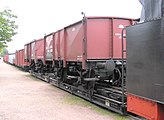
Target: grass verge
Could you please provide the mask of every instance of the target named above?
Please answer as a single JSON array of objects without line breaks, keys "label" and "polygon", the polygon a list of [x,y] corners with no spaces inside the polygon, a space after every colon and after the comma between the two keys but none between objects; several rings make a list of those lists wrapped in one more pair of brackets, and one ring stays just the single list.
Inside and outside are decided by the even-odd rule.
[{"label": "grass verge", "polygon": [[74,95],[67,95],[69,96],[65,96],[63,100],[63,102],[69,105],[79,105],[95,111],[99,114],[101,115],[108,116],[112,116],[114,119],[119,120],[127,120],[130,118],[127,116],[123,116],[108,110],[104,108],[103,108],[91,103],[90,102],[83,99]]}]

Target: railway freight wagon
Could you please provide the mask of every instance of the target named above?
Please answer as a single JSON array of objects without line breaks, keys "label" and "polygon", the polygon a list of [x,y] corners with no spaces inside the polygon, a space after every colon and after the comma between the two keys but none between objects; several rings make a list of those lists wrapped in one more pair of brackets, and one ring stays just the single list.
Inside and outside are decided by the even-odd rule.
[{"label": "railway freight wagon", "polygon": [[9,57],[7,53],[3,58],[4,63],[5,62],[8,62]]},{"label": "railway freight wagon", "polygon": [[14,64],[17,66],[18,66],[19,58],[18,52],[19,53],[17,50],[15,53],[15,60]]},{"label": "railway freight wagon", "polygon": [[43,66],[44,60],[44,39],[40,38],[42,39],[35,40],[29,43],[24,46],[24,60],[26,63],[26,67],[29,71],[29,69],[35,72],[41,72],[41,69],[39,69]]},{"label": "railway freight wagon", "polygon": [[22,49],[17,51],[16,51],[15,55],[15,59],[14,63],[17,67],[24,68],[22,69],[27,70],[26,67],[28,64],[24,59],[24,49]]},{"label": "railway freight wagon", "polygon": [[15,63],[15,53],[8,53],[10,54],[6,54],[3,59],[3,61],[12,65],[16,64]]},{"label": "railway freight wagon", "polygon": [[9,54],[8,55],[8,63],[12,65],[14,65],[15,61],[15,53],[11,53]]},{"label": "railway freight wagon", "polygon": [[[134,23],[132,19],[121,18],[107,17],[84,17],[83,20],[70,25],[60,30],[45,36],[44,39],[44,43],[45,44],[41,43],[39,48],[37,47],[37,43],[40,40],[33,41],[32,43],[25,45],[26,51],[28,51],[27,55],[25,58],[26,61],[30,61],[33,74],[47,77],[44,79],[61,88],[85,98],[86,99],[105,107],[108,109],[118,112],[122,114],[126,113],[126,103],[125,88],[124,84],[125,82],[124,77],[122,81],[122,68],[126,63],[122,58],[122,42],[121,35],[122,29]],[[39,52],[45,54],[37,55],[36,52],[37,49],[43,52]],[[30,58],[26,59],[28,55]],[[126,45],[124,43],[124,48]],[[37,56],[42,56],[40,58]],[[30,50],[27,49],[30,48]]]},{"label": "railway freight wagon", "polygon": [[17,51],[16,52],[16,66],[21,67],[25,66],[24,65],[24,51],[23,53],[24,49],[22,49]]}]

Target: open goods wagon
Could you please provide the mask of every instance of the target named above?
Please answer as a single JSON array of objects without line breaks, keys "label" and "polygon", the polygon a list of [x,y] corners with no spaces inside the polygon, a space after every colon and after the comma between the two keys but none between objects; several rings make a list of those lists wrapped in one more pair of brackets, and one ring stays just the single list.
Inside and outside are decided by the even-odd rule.
[{"label": "open goods wagon", "polygon": [[64,66],[68,66],[65,64],[68,62],[81,62],[82,64],[82,69],[86,69],[86,62],[90,60],[98,60],[117,59],[121,59],[122,57],[122,51],[121,34],[122,28],[123,28],[134,23],[132,19],[121,18],[101,17],[88,17],[83,19],[83,20],[68,26],[63,29],[45,36],[45,61],[61,60],[64,62]]},{"label": "open goods wagon", "polygon": [[3,58],[4,63],[5,62],[8,62],[9,57],[7,53]]},{"label": "open goods wagon", "polygon": [[[121,79],[122,72],[122,68],[125,64],[125,61],[122,62],[122,42],[121,35],[122,29],[134,23],[132,19],[121,18],[107,17],[84,17],[83,20],[79,21],[64,28],[60,30],[45,36],[44,40],[37,40],[25,45],[25,60],[30,62],[30,67],[32,72],[36,74],[41,76],[45,76],[45,80],[75,94],[77,94],[89,100],[105,107],[114,111],[118,112],[122,114],[126,113],[126,99],[124,91],[124,85],[122,85],[122,80],[124,84],[126,81]],[[124,48],[126,45],[124,43]]]},{"label": "open goods wagon", "polygon": [[[44,39],[40,38],[42,39],[35,40],[29,43],[24,46],[24,59],[26,63],[26,68],[28,69],[32,68],[30,69],[33,69],[31,70],[38,71],[41,66],[42,68],[42,61],[44,61]],[[30,66],[30,68],[28,67]]]},{"label": "open goods wagon", "polygon": [[8,63],[14,65],[15,59],[15,53],[12,53],[8,54]]},{"label": "open goods wagon", "polygon": [[3,59],[3,61],[12,65],[16,64],[15,63],[15,53],[8,53],[10,54],[6,54]]},{"label": "open goods wagon", "polygon": [[25,66],[24,65],[24,49],[22,49],[17,51],[16,52],[16,66],[21,67]]},{"label": "open goods wagon", "polygon": [[24,49],[22,49],[17,51],[16,50],[14,63],[17,67],[24,68],[22,69],[27,70],[26,67],[27,65],[28,67],[28,63],[24,60],[24,52],[25,54]]}]

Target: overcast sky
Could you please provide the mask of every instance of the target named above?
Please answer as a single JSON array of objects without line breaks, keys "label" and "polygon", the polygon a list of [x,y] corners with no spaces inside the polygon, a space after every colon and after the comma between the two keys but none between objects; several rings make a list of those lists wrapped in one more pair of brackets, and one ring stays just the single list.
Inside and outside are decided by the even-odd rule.
[{"label": "overcast sky", "polygon": [[11,9],[18,17],[19,18],[15,21],[19,26],[18,33],[17,35],[13,37],[13,41],[7,45],[9,45],[8,49],[10,53],[11,52],[15,52],[16,48],[18,50],[24,48],[24,44],[29,42],[35,39],[43,38],[45,33],[46,34],[53,32],[77,21],[82,19],[81,11],[85,12],[86,16],[115,16],[119,17],[138,18],[140,17],[141,10],[141,6],[138,0],[0,0],[0,10],[7,8]]}]

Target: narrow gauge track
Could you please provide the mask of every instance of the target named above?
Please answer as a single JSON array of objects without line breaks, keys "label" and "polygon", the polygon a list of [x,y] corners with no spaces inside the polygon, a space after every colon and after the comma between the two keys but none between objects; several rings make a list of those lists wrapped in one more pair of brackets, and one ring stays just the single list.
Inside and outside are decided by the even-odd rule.
[{"label": "narrow gauge track", "polygon": [[[98,94],[93,94],[92,98],[87,92],[86,94],[86,91],[81,90],[74,86],[64,83],[59,83],[58,80],[51,78],[53,77],[47,77],[49,76],[42,75],[39,73],[32,73],[30,70],[30,72],[32,76],[37,78],[45,82],[50,83],[50,84],[63,90],[77,96],[82,98],[90,102],[100,106],[106,109],[111,110],[113,109],[113,106],[109,108],[110,104],[110,101],[120,104],[122,103],[120,102],[119,102],[116,100],[111,99],[100,95]],[[110,86],[113,88],[103,88],[104,91],[104,89],[108,91],[108,92],[112,92],[116,94],[120,94],[120,95],[122,94],[121,89],[117,87],[114,87]],[[127,113],[126,115],[128,115],[132,118],[134,119],[132,120],[145,120],[147,119],[143,118],[140,116],[135,115],[131,113]],[[121,114],[122,113],[118,110],[117,112]],[[103,103],[102,101],[106,101]],[[109,100],[107,101],[104,100]],[[101,90],[101,87],[100,88]]]}]

